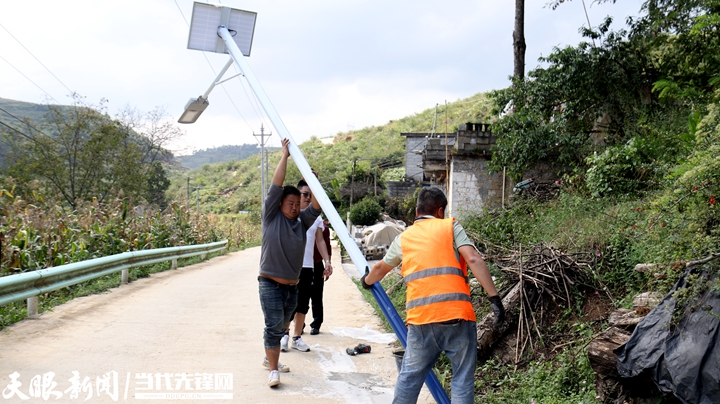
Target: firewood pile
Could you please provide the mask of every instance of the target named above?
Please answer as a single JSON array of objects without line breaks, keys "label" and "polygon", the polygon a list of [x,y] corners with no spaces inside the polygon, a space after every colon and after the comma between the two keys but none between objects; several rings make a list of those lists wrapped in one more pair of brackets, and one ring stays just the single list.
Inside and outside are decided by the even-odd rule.
[{"label": "firewood pile", "polygon": [[583,252],[567,254],[554,247],[542,243],[533,246],[528,250],[519,249],[510,254],[496,257],[493,261],[506,275],[509,280],[513,282],[527,283],[527,286],[533,286],[535,290],[550,297],[555,303],[570,304],[570,289],[581,285],[591,288],[595,288],[596,281],[592,271],[592,265],[594,261],[592,254]]},{"label": "firewood pile", "polygon": [[[604,289],[609,296],[608,290],[593,273],[592,266],[594,262],[593,255],[589,253],[577,253],[569,254],[551,246],[541,243],[527,249],[509,250],[505,254],[486,258],[499,267],[513,286],[503,299],[503,303],[509,311],[516,310],[520,312],[517,321],[517,335],[515,343],[515,362],[517,363],[527,348],[534,350],[537,343],[543,341],[542,326],[544,303],[551,300],[553,304],[568,307],[573,303],[573,288]],[[491,329],[492,314],[478,324],[478,346],[479,354],[484,355],[508,328],[509,323],[500,329]]]},{"label": "firewood pile", "polygon": [[541,203],[546,202],[557,197],[560,193],[560,188],[558,184],[554,182],[539,182],[533,181],[525,187],[518,190],[518,196],[533,199]]}]

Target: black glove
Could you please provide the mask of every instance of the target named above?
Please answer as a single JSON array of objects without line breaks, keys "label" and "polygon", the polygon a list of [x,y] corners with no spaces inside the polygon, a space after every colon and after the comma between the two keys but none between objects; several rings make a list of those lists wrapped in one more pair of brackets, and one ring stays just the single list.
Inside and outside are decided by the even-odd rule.
[{"label": "black glove", "polygon": [[365,281],[366,278],[369,274],[370,270],[367,266],[366,269],[365,273],[361,278],[361,283],[364,289],[368,289],[369,290],[372,286],[373,285],[368,285]]},{"label": "black glove", "polygon": [[494,319],[493,326],[496,327],[502,324],[504,320],[505,314],[505,310],[503,306],[501,298],[497,295],[489,298],[491,308],[494,314]]}]

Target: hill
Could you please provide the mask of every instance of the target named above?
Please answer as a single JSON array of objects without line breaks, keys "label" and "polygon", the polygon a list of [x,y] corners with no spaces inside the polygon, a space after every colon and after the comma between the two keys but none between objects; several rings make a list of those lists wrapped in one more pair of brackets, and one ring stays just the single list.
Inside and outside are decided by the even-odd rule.
[{"label": "hill", "polygon": [[[331,194],[331,198],[340,205],[341,201],[337,199],[335,193],[350,184],[353,162],[356,162],[355,181],[373,181],[376,167],[380,187],[391,173],[389,169],[404,164],[405,140],[400,134],[407,132],[430,132],[435,121],[438,132],[444,132],[447,118],[447,130],[452,133],[459,124],[467,122],[489,122],[491,118],[491,102],[485,93],[479,93],[468,98],[455,101],[439,108],[437,114],[434,106],[413,115],[390,121],[384,125],[338,133],[332,143],[327,144],[315,137],[299,145],[311,166],[319,172],[321,184]],[[189,201],[194,207],[197,201],[202,213],[233,213],[259,210],[261,179],[259,153],[245,159],[206,165],[188,172],[175,172],[171,177],[171,185],[168,191],[168,198],[186,204],[189,191],[195,192]],[[288,168],[287,183],[294,183],[300,179],[301,175],[291,160]],[[279,157],[275,152],[269,155],[268,179],[271,175]]]},{"label": "hill", "polygon": [[[20,120],[28,120],[31,122],[39,122],[43,121],[48,110],[47,105],[38,104],[2,98],[0,98],[0,129],[5,130],[11,128],[22,130],[22,128],[25,124]],[[9,146],[0,141],[0,167],[4,166],[5,157],[9,150]]]},{"label": "hill", "polygon": [[206,164],[211,164],[215,163],[228,162],[235,160],[243,160],[255,154],[261,153],[259,147],[254,144],[245,144],[241,145],[227,145],[214,148],[210,148],[196,151],[193,154],[184,156],[176,156],[176,159],[185,167],[191,169],[197,169]]}]

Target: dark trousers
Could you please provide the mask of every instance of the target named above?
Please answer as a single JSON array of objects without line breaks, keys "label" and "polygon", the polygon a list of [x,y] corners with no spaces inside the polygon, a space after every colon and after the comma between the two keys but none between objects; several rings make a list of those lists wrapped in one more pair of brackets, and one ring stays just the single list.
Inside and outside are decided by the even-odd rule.
[{"label": "dark trousers", "polygon": [[298,300],[297,307],[295,311],[306,315],[311,307],[312,308],[313,322],[310,324],[311,328],[320,328],[323,321],[323,298],[324,280],[323,273],[325,268],[322,261],[314,264],[314,268],[302,268],[298,288]]},{"label": "dark trousers", "polygon": [[311,291],[311,303],[313,318],[313,322],[310,324],[311,328],[320,328],[323,321],[323,300],[324,280],[323,273],[325,268],[322,261],[314,264],[313,277],[313,283]]}]

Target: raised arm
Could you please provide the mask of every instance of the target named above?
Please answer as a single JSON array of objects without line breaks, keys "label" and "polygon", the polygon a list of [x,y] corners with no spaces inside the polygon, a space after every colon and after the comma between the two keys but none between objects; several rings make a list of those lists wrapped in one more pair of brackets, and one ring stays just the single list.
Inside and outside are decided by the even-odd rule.
[{"label": "raised arm", "polygon": [[284,182],[287,168],[287,160],[290,155],[289,148],[289,144],[290,142],[288,138],[284,138],[286,139],[282,139],[282,155],[273,175],[272,181],[276,186],[282,187]]}]

